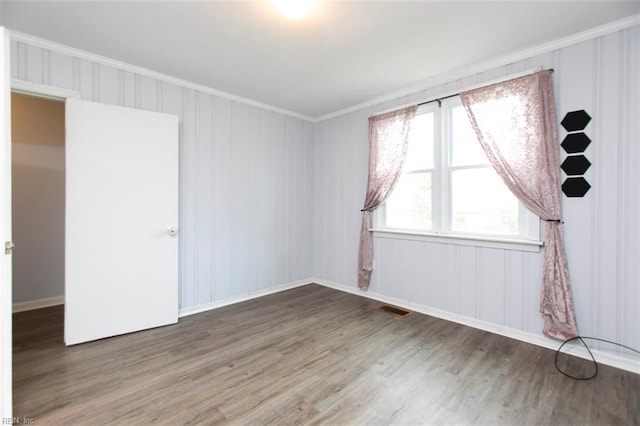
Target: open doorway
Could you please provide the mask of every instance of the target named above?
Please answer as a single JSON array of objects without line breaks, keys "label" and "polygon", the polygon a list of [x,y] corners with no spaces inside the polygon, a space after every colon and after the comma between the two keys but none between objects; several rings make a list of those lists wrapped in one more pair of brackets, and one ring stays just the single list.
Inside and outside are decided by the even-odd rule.
[{"label": "open doorway", "polygon": [[[65,100],[57,100],[16,93],[11,94],[12,151],[11,174],[12,183],[11,188],[12,234],[14,242],[19,249],[12,254],[13,334],[14,359],[13,366],[14,385],[30,377],[28,373],[45,360],[45,349],[63,350],[64,314],[63,309],[65,286]],[[24,409],[25,393],[22,386],[14,386],[14,408],[19,412]],[[40,354],[34,357],[29,354]]]},{"label": "open doorway", "polygon": [[12,219],[13,241],[19,249],[13,253],[13,300],[14,312],[24,311],[62,304],[64,300],[65,226],[65,101],[12,93]]}]

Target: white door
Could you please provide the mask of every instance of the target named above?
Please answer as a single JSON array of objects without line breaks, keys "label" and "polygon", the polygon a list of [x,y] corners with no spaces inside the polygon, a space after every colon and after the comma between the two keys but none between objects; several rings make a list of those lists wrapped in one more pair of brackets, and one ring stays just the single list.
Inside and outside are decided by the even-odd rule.
[{"label": "white door", "polygon": [[66,174],[65,343],[70,345],[173,323],[178,320],[178,117],[169,115],[72,99],[68,99],[66,105]]},{"label": "white door", "polygon": [[0,27],[0,241],[3,246],[0,263],[0,412],[0,416],[4,419],[10,419],[12,415],[12,274],[11,270],[12,256],[5,252],[5,242],[11,242],[11,147],[9,63],[9,42],[4,28]]}]

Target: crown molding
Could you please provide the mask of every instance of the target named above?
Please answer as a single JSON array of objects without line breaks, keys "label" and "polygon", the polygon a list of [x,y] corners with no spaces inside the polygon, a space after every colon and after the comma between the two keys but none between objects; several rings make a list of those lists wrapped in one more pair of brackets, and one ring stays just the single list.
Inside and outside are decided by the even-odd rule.
[{"label": "crown molding", "polygon": [[222,91],[211,87],[199,84],[141,67],[82,50],[13,30],[7,30],[9,38],[12,40],[47,49],[127,71],[205,93],[310,122],[320,122],[407,96],[444,84],[539,55],[635,26],[640,24],[640,13],[565,37],[531,47],[472,65],[459,68],[438,74],[416,83],[355,105],[326,114],[314,117],[309,116]]},{"label": "crown molding", "polygon": [[320,122],[407,96],[444,84],[513,63],[602,36],[635,26],[640,24],[640,14],[636,14],[588,30],[501,56],[469,66],[462,67],[435,75],[419,82],[346,108],[314,118],[313,122]]},{"label": "crown molding", "polygon": [[145,68],[65,45],[13,30],[7,30],[10,40],[23,43],[79,58],[154,79],[211,95],[223,98],[288,116],[312,122],[316,120],[312,117],[271,105],[225,92],[211,87],[195,83],[179,78]]}]

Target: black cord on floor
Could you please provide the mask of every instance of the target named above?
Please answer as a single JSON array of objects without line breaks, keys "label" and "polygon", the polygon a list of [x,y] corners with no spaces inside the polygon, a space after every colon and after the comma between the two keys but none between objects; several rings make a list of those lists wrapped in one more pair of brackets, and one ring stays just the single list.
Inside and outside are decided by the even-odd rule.
[{"label": "black cord on floor", "polygon": [[[584,340],[583,339],[600,341],[621,347],[634,352],[640,354],[640,351],[625,345],[616,342],[594,337],[578,336],[573,338],[565,340],[556,351],[555,360],[555,366],[558,371],[564,375],[575,380],[590,380],[596,377],[598,373],[598,364],[596,361],[594,356]],[[593,375],[586,377],[579,377],[571,375],[562,370],[558,365],[558,358],[560,354],[563,347],[574,340],[579,340],[587,350],[592,360],[593,364],[595,368]]]}]

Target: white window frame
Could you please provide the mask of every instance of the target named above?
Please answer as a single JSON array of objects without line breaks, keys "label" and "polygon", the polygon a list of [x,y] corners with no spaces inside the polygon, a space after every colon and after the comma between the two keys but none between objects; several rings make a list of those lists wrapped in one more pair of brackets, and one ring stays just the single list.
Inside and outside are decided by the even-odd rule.
[{"label": "white window frame", "polygon": [[436,110],[436,120],[434,147],[434,168],[432,172],[432,183],[433,205],[432,220],[433,230],[398,229],[385,227],[385,204],[376,210],[373,216],[373,231],[375,237],[380,238],[402,239],[472,246],[496,248],[522,251],[539,252],[543,244],[540,234],[540,218],[525,207],[519,201],[519,230],[520,236],[505,236],[488,234],[460,232],[451,230],[451,175],[454,170],[484,168],[491,168],[491,165],[454,166],[449,164],[449,151],[451,147],[451,131],[444,131],[450,124],[449,112],[451,107],[461,104],[460,98],[456,96],[439,102],[420,106],[416,115]]}]

